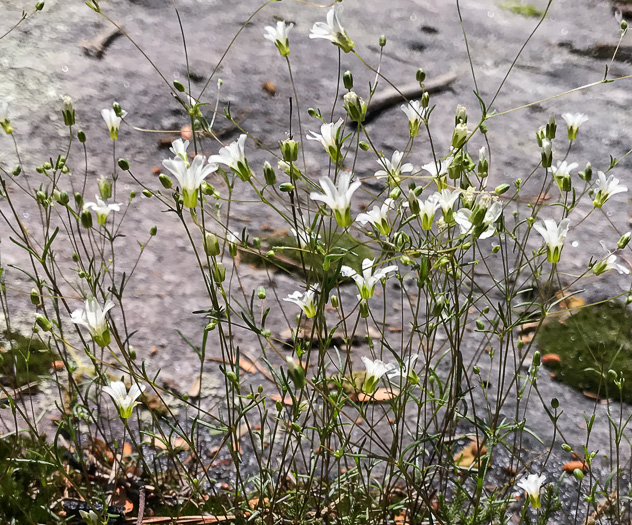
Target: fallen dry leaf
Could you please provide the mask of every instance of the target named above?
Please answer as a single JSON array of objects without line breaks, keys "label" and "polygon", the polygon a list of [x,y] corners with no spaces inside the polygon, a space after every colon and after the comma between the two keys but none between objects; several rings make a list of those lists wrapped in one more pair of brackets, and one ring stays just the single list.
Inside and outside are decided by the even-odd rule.
[{"label": "fallen dry leaf", "polygon": [[276,96],[276,87],[275,83],[268,81],[269,82],[264,82],[262,85],[262,89],[272,96]]},{"label": "fallen dry leaf", "polygon": [[348,397],[353,400],[360,402],[384,402],[389,401],[396,397],[399,393],[399,391],[392,389],[383,388],[379,388],[372,394],[366,394],[362,392],[358,392],[355,396],[353,394]]},{"label": "fallen dry leaf", "polygon": [[559,301],[559,308],[564,309],[577,309],[585,305],[585,300],[580,297],[576,294],[565,297],[564,292],[560,291],[555,294],[555,298]]},{"label": "fallen dry leaf", "polygon": [[454,460],[456,465],[463,468],[468,468],[472,467],[477,468],[479,467],[479,458],[487,453],[487,447],[484,445],[481,446],[476,440],[473,440],[454,456]]},{"label": "fallen dry leaf", "polygon": [[561,358],[558,354],[552,353],[548,353],[541,356],[541,362],[546,365],[552,365],[561,363]]},{"label": "fallen dry leaf", "polygon": [[200,396],[201,388],[201,382],[199,374],[195,379],[188,392],[189,397],[194,398],[194,399],[199,397]]},{"label": "fallen dry leaf", "polygon": [[586,464],[582,461],[576,460],[578,461],[571,461],[567,463],[566,463],[562,466],[562,470],[565,472],[572,473],[577,469],[584,471],[586,470]]}]

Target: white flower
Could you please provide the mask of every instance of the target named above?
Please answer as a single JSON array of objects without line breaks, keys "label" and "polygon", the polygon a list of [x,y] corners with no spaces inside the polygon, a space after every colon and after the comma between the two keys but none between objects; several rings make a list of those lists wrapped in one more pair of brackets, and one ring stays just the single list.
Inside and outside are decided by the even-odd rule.
[{"label": "white flower", "polygon": [[426,108],[421,107],[421,102],[417,100],[413,100],[406,104],[401,105],[401,110],[407,115],[409,126],[409,133],[410,137],[414,137],[418,135],[421,122],[427,113]]},{"label": "white flower", "polygon": [[309,130],[307,137],[308,140],[315,140],[319,141],[334,163],[338,163],[341,159],[339,136],[340,128],[343,123],[343,119],[341,118],[335,123],[327,123],[321,125],[321,133],[319,134]]},{"label": "white flower", "polygon": [[571,191],[571,183],[570,172],[578,167],[578,163],[570,163],[570,164],[565,161],[558,162],[557,167],[550,167],[553,177],[561,191]]},{"label": "white flower", "polygon": [[218,163],[226,165],[244,181],[250,180],[252,174],[245,155],[245,142],[247,138],[247,134],[241,134],[238,140],[225,147],[220,148],[218,155],[212,155],[209,159],[209,163]]},{"label": "white flower", "polygon": [[113,302],[109,300],[102,307],[95,298],[91,297],[86,299],[84,308],[78,309],[72,312],[71,317],[72,322],[83,326],[89,330],[90,334],[94,340],[100,347],[104,347],[111,343],[110,335],[106,317],[107,312],[115,306]]},{"label": "white flower", "polygon": [[277,21],[276,27],[270,26],[265,27],[266,34],[263,37],[274,43],[282,57],[287,57],[290,53],[288,36],[294,25],[293,23],[288,24],[284,21]]},{"label": "white flower", "polygon": [[174,155],[174,156],[182,159],[188,167],[189,165],[189,159],[187,154],[187,150],[189,145],[189,140],[183,141],[182,139],[178,139],[173,141],[170,150]]},{"label": "white flower", "polygon": [[451,163],[453,159],[451,156],[442,161],[431,162],[422,166],[422,170],[429,172],[433,178],[437,179],[443,177],[448,174],[448,168]]},{"label": "white flower", "polygon": [[579,113],[574,114],[568,113],[564,113],[562,116],[566,123],[568,128],[568,140],[575,140],[577,136],[579,126],[588,120],[589,120],[587,116],[583,114]]},{"label": "white flower", "polygon": [[337,224],[341,227],[345,228],[350,226],[352,222],[350,211],[350,204],[352,195],[361,185],[360,181],[351,182],[352,174],[346,172],[340,174],[337,188],[329,177],[324,177],[320,178],[320,182],[324,195],[319,193],[314,192],[309,195],[312,200],[321,201],[331,208],[334,214]]},{"label": "white flower", "polygon": [[136,401],[145,389],[145,386],[140,387],[136,384],[132,385],[128,393],[126,386],[122,381],[115,381],[110,383],[110,385],[103,387],[103,391],[107,393],[111,396],[119,411],[121,418],[126,419],[132,415],[133,408],[141,402]]},{"label": "white flower", "polygon": [[600,171],[598,173],[598,180],[596,186],[597,190],[595,194],[593,203],[595,207],[601,208],[609,198],[609,197],[618,193],[625,192],[627,191],[627,187],[619,185],[619,179],[615,178],[614,175],[610,175],[606,180],[606,175]]},{"label": "white flower", "polygon": [[71,126],[75,124],[75,112],[72,99],[68,96],[62,96],[63,105],[62,114],[64,121],[64,125]]},{"label": "white flower", "polygon": [[438,203],[441,208],[443,213],[444,219],[447,223],[452,222],[453,218],[453,208],[455,203],[461,194],[461,190],[457,188],[454,190],[444,189],[437,193],[438,197]]},{"label": "white flower", "polygon": [[602,260],[598,262],[593,265],[592,269],[595,275],[600,275],[608,271],[613,269],[617,270],[619,274],[629,274],[630,270],[625,266],[616,262],[617,256],[612,253],[608,252],[607,256]]},{"label": "white flower", "polygon": [[525,490],[533,508],[537,509],[541,507],[540,498],[540,491],[542,486],[546,480],[546,476],[542,475],[531,474],[526,478],[521,479],[517,484],[517,486]]},{"label": "white flower", "polygon": [[545,219],[534,225],[534,227],[538,233],[542,236],[547,246],[547,257],[549,262],[554,263],[559,262],[562,248],[570,225],[570,220],[567,218],[561,221],[559,225],[552,219]]},{"label": "white flower", "polygon": [[373,209],[367,212],[359,214],[356,219],[359,222],[363,225],[369,223],[374,226],[381,235],[389,235],[391,228],[389,221],[389,211],[394,208],[394,199],[388,198],[381,207],[374,206]]},{"label": "white flower", "polygon": [[101,525],[101,523],[98,515],[92,510],[87,511],[79,510],[79,513],[84,522],[88,525]]},{"label": "white flower", "polygon": [[436,211],[439,207],[439,197],[436,193],[429,196],[426,200],[421,203],[420,208],[419,214],[421,218],[422,224],[422,228],[425,230],[431,230],[432,228]]},{"label": "white flower", "polygon": [[172,159],[167,159],[163,160],[163,166],[169,170],[177,179],[183,196],[184,205],[189,208],[196,208],[197,202],[198,190],[205,178],[211,173],[218,169],[217,164],[211,163],[205,164],[205,157],[201,155],[196,155],[191,164],[189,165],[179,156]]},{"label": "white flower", "polygon": [[327,39],[347,53],[353,49],[354,43],[349,37],[339,21],[338,14],[340,10],[340,6],[336,4],[327,12],[327,23],[317,22],[312,27],[309,37],[313,39],[316,38],[320,38]]},{"label": "white flower", "polygon": [[408,173],[413,171],[413,165],[410,163],[406,163],[402,165],[402,161],[404,153],[398,151],[394,151],[390,162],[386,157],[382,156],[376,161],[385,169],[381,169],[375,172],[375,176],[378,178],[388,177],[388,184],[392,186],[400,185],[401,180],[401,175],[404,173]]},{"label": "white flower", "polygon": [[541,150],[542,167],[546,168],[550,168],[552,163],[552,142],[548,139],[545,138],[540,141],[542,145]]},{"label": "white flower", "polygon": [[502,213],[502,204],[497,201],[489,204],[487,195],[479,197],[479,202],[475,205],[474,210],[463,208],[459,209],[454,217],[461,230],[461,234],[471,233],[476,237],[482,240],[490,237],[494,234],[495,230],[492,223],[496,222]]},{"label": "white flower", "polygon": [[101,199],[99,195],[95,195],[96,202],[86,202],[83,207],[83,209],[91,209],[95,211],[97,215],[97,220],[98,224],[104,226],[111,211],[119,211],[122,203],[109,203]]},{"label": "white flower", "polygon": [[362,387],[362,391],[365,393],[370,394],[374,393],[378,382],[381,377],[391,371],[395,365],[391,363],[385,363],[380,360],[372,360],[364,356],[361,357],[366,369],[366,375]]},{"label": "white flower", "polygon": [[360,298],[365,300],[370,298],[373,296],[376,284],[380,280],[387,277],[390,273],[394,272],[398,269],[396,265],[391,265],[383,268],[373,273],[373,269],[374,260],[372,260],[367,258],[362,261],[362,274],[358,274],[354,269],[346,265],[341,267],[341,275],[354,279],[360,293]]},{"label": "white flower", "polygon": [[283,299],[284,301],[291,302],[299,306],[307,317],[311,318],[316,315],[317,311],[316,305],[314,301],[315,295],[317,291],[317,287],[310,287],[306,292],[302,293],[299,291],[295,291],[294,293]]},{"label": "white flower", "polygon": [[115,110],[111,108],[109,109],[103,109],[101,112],[103,118],[109,130],[110,134],[110,138],[113,140],[117,140],[118,136],[118,133],[121,121],[127,114],[127,112],[123,110],[120,117],[116,115]]},{"label": "white flower", "polygon": [[389,380],[393,383],[400,383],[404,380],[408,379],[412,384],[418,384],[419,378],[414,370],[414,366],[420,355],[416,354],[414,355],[409,355],[402,363],[402,367],[394,366],[387,374]]}]

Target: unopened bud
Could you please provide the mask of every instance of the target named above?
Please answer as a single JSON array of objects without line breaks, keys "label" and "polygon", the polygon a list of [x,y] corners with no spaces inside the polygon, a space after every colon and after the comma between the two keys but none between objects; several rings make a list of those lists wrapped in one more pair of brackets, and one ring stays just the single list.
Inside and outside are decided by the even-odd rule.
[{"label": "unopened bud", "polygon": [[220,249],[218,240],[215,234],[206,231],[204,238],[204,250],[207,256],[216,256],[220,254]]},{"label": "unopened bud", "polygon": [[629,243],[631,239],[632,235],[632,232],[628,232],[622,235],[617,243],[617,247],[620,249],[624,249]]},{"label": "unopened bud", "polygon": [[287,139],[279,142],[279,146],[283,157],[283,160],[287,162],[295,162],[298,157],[298,142],[291,139]]},{"label": "unopened bud", "polygon": [[71,98],[67,96],[62,97],[63,101],[63,105],[62,114],[64,121],[65,126],[71,126],[75,124],[75,112]]},{"label": "unopened bud", "polygon": [[362,151],[368,151],[370,147],[371,146],[367,143],[363,141],[360,141],[358,145]]},{"label": "unopened bud", "polygon": [[579,173],[580,178],[588,182],[590,182],[592,178],[592,167],[590,162],[588,162],[585,167],[584,171]]},{"label": "unopened bud", "polygon": [[50,332],[53,326],[51,322],[44,316],[40,314],[36,314],[36,323],[42,330],[46,332]]},{"label": "unopened bud", "polygon": [[185,87],[180,81],[176,80],[174,80],[173,83],[174,86],[178,92],[183,92],[185,91]]},{"label": "unopened bud", "polygon": [[509,190],[510,186],[511,185],[504,183],[506,184],[502,184],[496,187],[494,191],[496,195],[501,195],[505,193]]},{"label": "unopened bud", "polygon": [[86,135],[84,131],[83,130],[79,130],[77,133],[77,137],[80,143],[85,143],[86,141]]},{"label": "unopened bud", "polygon": [[428,92],[424,92],[421,97],[421,105],[423,108],[427,108],[429,104],[429,94]]},{"label": "unopened bud", "polygon": [[277,179],[274,170],[268,161],[267,160],[264,164],[263,170],[264,174],[264,178],[267,185],[272,185],[276,184]]},{"label": "unopened bud", "polygon": [[288,368],[288,373],[297,388],[302,389],[305,384],[305,372],[303,368],[299,365],[297,365],[291,356],[287,356],[286,361]]},{"label": "unopened bud", "polygon": [[155,225],[151,227],[149,231],[151,237],[155,236],[157,233],[157,225],[156,227]]},{"label": "unopened bud", "polygon": [[31,303],[35,306],[40,306],[41,304],[41,298],[39,294],[38,290],[37,290],[33,288],[30,293],[30,297]]},{"label": "unopened bud", "polygon": [[293,191],[294,190],[294,186],[293,184],[288,182],[289,183],[283,183],[279,185],[279,190],[282,192],[288,193]]},{"label": "unopened bud", "polygon": [[92,227],[92,216],[90,210],[85,209],[81,212],[80,216],[80,220],[81,224],[84,228],[88,229]]},{"label": "unopened bud", "polygon": [[351,120],[358,123],[364,122],[366,115],[367,107],[367,103],[353,91],[349,91],[343,98],[343,106]]},{"label": "unopened bud", "polygon": [[105,200],[109,199],[112,195],[112,185],[110,180],[102,175],[97,181],[99,192],[102,199]]},{"label": "unopened bud", "polygon": [[555,139],[557,126],[555,120],[555,116],[556,115],[552,114],[549,116],[549,120],[545,128],[545,134],[547,139],[551,140]]},{"label": "unopened bud", "polygon": [[353,81],[353,76],[351,72],[350,71],[346,71],[343,76],[343,82],[345,89],[349,90],[349,91],[353,89],[354,82]]},{"label": "unopened bud", "polygon": [[426,77],[426,75],[425,71],[421,68],[419,68],[416,72],[416,79],[420,84],[424,82]]},{"label": "unopened bud", "polygon": [[339,301],[338,296],[334,295],[333,294],[330,298],[330,302],[332,307],[334,308],[338,308],[339,306]]},{"label": "unopened bud", "polygon": [[20,165],[17,165],[13,168],[12,173],[15,176],[19,176],[21,173],[22,169]]},{"label": "unopened bud", "polygon": [[118,161],[118,165],[121,169],[125,171],[129,170],[130,164],[129,166],[129,162],[125,159],[124,158],[120,158]]},{"label": "unopened bud", "polygon": [[258,298],[262,300],[266,299],[266,290],[264,286],[259,286],[257,289],[257,294]]},{"label": "unopened bud", "polygon": [[561,446],[562,450],[563,450],[568,453],[572,451],[572,447],[569,445],[565,443],[564,442]]},{"label": "unopened bud", "polygon": [[219,262],[214,265],[212,272],[213,278],[214,278],[216,282],[220,283],[224,281],[226,276],[226,270],[222,263],[220,262]]},{"label": "unopened bud", "polygon": [[173,187],[173,183],[169,176],[163,173],[161,173],[158,178],[159,178],[159,181],[163,187],[163,188],[167,189],[171,189]]},{"label": "unopened bud", "polygon": [[38,11],[40,11],[44,8],[45,2],[41,1],[38,1],[35,5],[35,9]]},{"label": "unopened bud", "polygon": [[114,102],[112,107],[117,117],[118,117],[122,118],[123,114],[123,111],[119,103],[118,102]]},{"label": "unopened bud", "polygon": [[386,44],[386,39],[385,35],[380,35],[379,39],[379,43],[380,47],[384,47]]}]

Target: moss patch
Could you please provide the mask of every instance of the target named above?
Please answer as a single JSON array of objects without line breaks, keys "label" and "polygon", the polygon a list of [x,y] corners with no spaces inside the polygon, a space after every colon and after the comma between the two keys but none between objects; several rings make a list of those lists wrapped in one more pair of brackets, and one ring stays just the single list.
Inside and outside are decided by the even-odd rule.
[{"label": "moss patch", "polygon": [[15,332],[6,332],[2,333],[2,342],[0,342],[0,385],[15,388],[36,380],[39,376],[47,374],[55,357],[54,353],[48,345],[36,337],[28,336]]},{"label": "moss patch", "polygon": [[617,373],[622,373],[625,380],[622,386],[622,397],[627,402],[632,403],[632,343],[630,339],[632,332],[632,314],[622,303],[610,302],[583,308],[561,322],[553,318],[543,326],[537,336],[537,341],[543,352],[558,354],[562,362],[549,365],[554,371],[557,379],[580,390],[591,392],[600,396],[618,399],[620,395],[612,377],[608,377],[608,371],[612,369]]},{"label": "moss patch", "polygon": [[544,15],[544,11],[541,10],[534,6],[530,4],[524,4],[519,1],[515,0],[511,0],[501,3],[500,6],[502,8],[511,11],[516,14],[527,17],[536,17],[540,18]]},{"label": "moss patch", "polygon": [[[309,249],[300,250],[296,240],[291,234],[279,233],[261,239],[267,249],[261,251],[261,255],[251,250],[241,250],[241,258],[243,262],[259,266],[264,264],[273,265],[290,272],[304,274],[303,265],[308,272],[314,272],[320,281],[326,272],[324,266],[326,257]],[[368,258],[374,258],[373,251],[368,247],[348,233],[336,235],[332,240],[334,247],[329,255],[331,264],[330,268],[334,268],[340,259],[332,256],[339,254],[342,258],[342,264],[349,266],[360,272],[363,259]],[[270,249],[274,250],[276,256],[270,257],[265,257],[265,252]]]}]

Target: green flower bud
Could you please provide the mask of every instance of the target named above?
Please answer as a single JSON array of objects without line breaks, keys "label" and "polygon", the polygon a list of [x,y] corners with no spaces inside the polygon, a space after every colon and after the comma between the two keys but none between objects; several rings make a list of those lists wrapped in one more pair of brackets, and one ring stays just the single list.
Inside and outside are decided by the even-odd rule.
[{"label": "green flower bud", "polygon": [[276,184],[277,179],[274,170],[268,161],[267,160],[264,164],[263,170],[264,174],[264,178],[267,185],[272,185]]},{"label": "green flower bud", "polygon": [[539,367],[541,364],[541,354],[539,351],[535,351],[537,352],[534,352],[532,363],[534,367]]},{"label": "green flower bud", "polygon": [[17,165],[13,168],[12,173],[15,176],[19,176],[21,173],[22,169],[20,165]]},{"label": "green flower bud", "polygon": [[146,189],[145,188],[142,192],[142,193],[145,197],[150,198],[154,195],[153,194],[150,190]]},{"label": "green flower bud", "polygon": [[92,216],[90,210],[85,209],[81,212],[80,216],[80,220],[81,224],[84,228],[89,229],[92,227]]},{"label": "green flower bud", "polygon": [[41,1],[38,1],[35,5],[35,9],[38,11],[40,11],[44,8],[45,2]]},{"label": "green flower bud", "polygon": [[562,449],[566,452],[571,452],[572,450],[571,446],[565,443],[564,442],[561,446]]},{"label": "green flower bud", "polygon": [[126,159],[122,158],[121,157],[118,161],[118,165],[122,170],[127,171],[128,171],[130,166],[128,161]]},{"label": "green flower bud", "polygon": [[361,98],[353,91],[349,91],[343,98],[343,106],[351,120],[358,123],[364,122],[368,105],[365,101]]},{"label": "green flower bud", "polygon": [[474,374],[476,375],[480,375],[480,367],[476,366],[474,366],[473,369]]},{"label": "green flower bud", "polygon": [[77,137],[80,143],[85,143],[87,138],[85,133],[83,130],[79,130],[77,133]]},{"label": "green flower bud", "polygon": [[204,238],[204,250],[207,256],[216,256],[220,254],[220,249],[219,242],[215,234],[206,231]]},{"label": "green flower bud", "polygon": [[386,39],[385,35],[380,35],[379,39],[379,43],[380,47],[384,47],[386,44]]},{"label": "green flower bud", "polygon": [[620,27],[623,32],[626,32],[628,28],[628,23],[624,20],[622,20],[620,24]]},{"label": "green flower bud", "polygon": [[31,303],[35,306],[40,306],[41,304],[41,298],[39,294],[38,290],[33,288],[30,293],[30,297]]},{"label": "green flower bud", "polygon": [[349,91],[353,89],[353,76],[351,72],[350,71],[346,71],[343,76],[343,83],[345,88]]},{"label": "green flower bud", "polygon": [[52,329],[52,323],[44,316],[40,314],[36,314],[35,319],[36,317],[36,323],[42,330],[46,332],[50,332]]},{"label": "green flower bud", "polygon": [[259,286],[257,289],[257,294],[258,298],[262,300],[266,299],[266,290],[264,286]]},{"label": "green flower bud", "polygon": [[284,160],[287,162],[295,162],[298,158],[298,142],[291,139],[287,139],[279,142],[279,146]]},{"label": "green flower bud", "polygon": [[497,195],[501,195],[505,193],[509,190],[510,186],[509,184],[502,184],[498,186],[497,186],[494,191]]},{"label": "green flower bud", "polygon": [[392,189],[389,194],[389,197],[394,200],[398,199],[401,195],[402,191],[400,187],[396,187]]},{"label": "green flower bud", "polygon": [[545,135],[547,139],[551,140],[555,139],[557,126],[555,120],[555,116],[556,115],[552,114],[549,116],[549,120],[545,128]]},{"label": "green flower bud", "polygon": [[293,191],[294,190],[294,186],[293,184],[288,182],[289,183],[283,183],[279,185],[279,189],[281,192],[285,192],[288,193]]},{"label": "green flower bud", "polygon": [[416,79],[420,84],[424,82],[426,77],[426,75],[425,71],[421,68],[419,68],[416,72]]},{"label": "green flower bud", "polygon": [[97,181],[99,192],[102,199],[106,200],[112,197],[112,185],[110,180],[102,175]]},{"label": "green flower bud", "polygon": [[371,146],[367,143],[363,141],[360,141],[359,144],[360,149],[363,151],[368,151],[370,147]]},{"label": "green flower bud", "polygon": [[222,263],[220,262],[219,262],[214,265],[212,272],[213,278],[214,278],[216,282],[221,283],[225,280],[226,274],[226,270]]},{"label": "green flower bud", "polygon": [[460,148],[465,144],[469,131],[465,123],[459,123],[455,128],[453,132],[451,143],[453,148]]},{"label": "green flower bud", "polygon": [[369,317],[369,309],[368,302],[366,299],[362,299],[361,301],[360,299],[359,307],[360,317],[365,319]]},{"label": "green flower bud", "polygon": [[330,302],[332,307],[334,308],[338,308],[339,306],[339,300],[337,296],[336,295],[332,295],[330,298]]},{"label": "green flower bud", "polygon": [[319,110],[315,109],[310,107],[309,109],[308,107],[308,115],[312,117],[316,117],[316,118],[320,117],[320,113]]},{"label": "green flower bud", "polygon": [[135,360],[136,360],[136,355],[137,357],[136,350],[132,347],[130,345],[129,350],[129,356],[132,361]]},{"label": "green flower bud", "polygon": [[589,161],[586,165],[586,166],[584,171],[579,173],[580,178],[588,182],[590,182],[592,178],[592,167],[590,162]]},{"label": "green flower bud", "polygon": [[496,254],[497,253],[499,252],[501,247],[499,246],[501,245],[494,245],[492,249],[492,253]]},{"label": "green flower bud", "polygon": [[158,178],[159,178],[159,181],[163,187],[163,188],[167,189],[171,189],[173,187],[173,183],[169,176],[163,173],[161,173]]},{"label": "green flower bud", "polygon": [[44,170],[51,170],[52,168],[52,164],[49,162],[44,162],[42,166]]},{"label": "green flower bud", "polygon": [[552,398],[551,401],[551,406],[554,410],[555,409],[559,408],[559,400],[556,398]]},{"label": "green flower bud", "polygon": [[476,325],[478,330],[480,331],[484,330],[485,326],[482,320],[478,319],[480,320],[476,320]]},{"label": "green flower bud", "polygon": [[429,105],[429,94],[428,92],[424,92],[421,97],[421,105],[423,108],[427,108]]},{"label": "green flower bud", "polygon": [[157,233],[157,225],[156,227],[155,225],[151,227],[149,231],[151,237],[155,236]]},{"label": "green flower bud", "polygon": [[287,356],[286,361],[288,368],[288,373],[293,382],[298,389],[302,389],[305,385],[305,372],[302,366],[296,364],[291,356]]},{"label": "green flower bud", "polygon": [[123,115],[123,111],[119,103],[118,102],[114,102],[112,107],[117,117],[121,117],[121,119]]},{"label": "green flower bud", "polygon": [[185,86],[179,81],[174,79],[173,84],[175,88],[178,92],[184,92],[185,90]]},{"label": "green flower bud", "polygon": [[65,126],[71,126],[75,124],[75,111],[73,107],[72,99],[68,96],[63,97],[63,105],[62,114],[64,121]]},{"label": "green flower bud", "polygon": [[584,476],[584,474],[582,470],[578,468],[573,471],[573,475],[577,480],[581,482],[583,480]]}]

